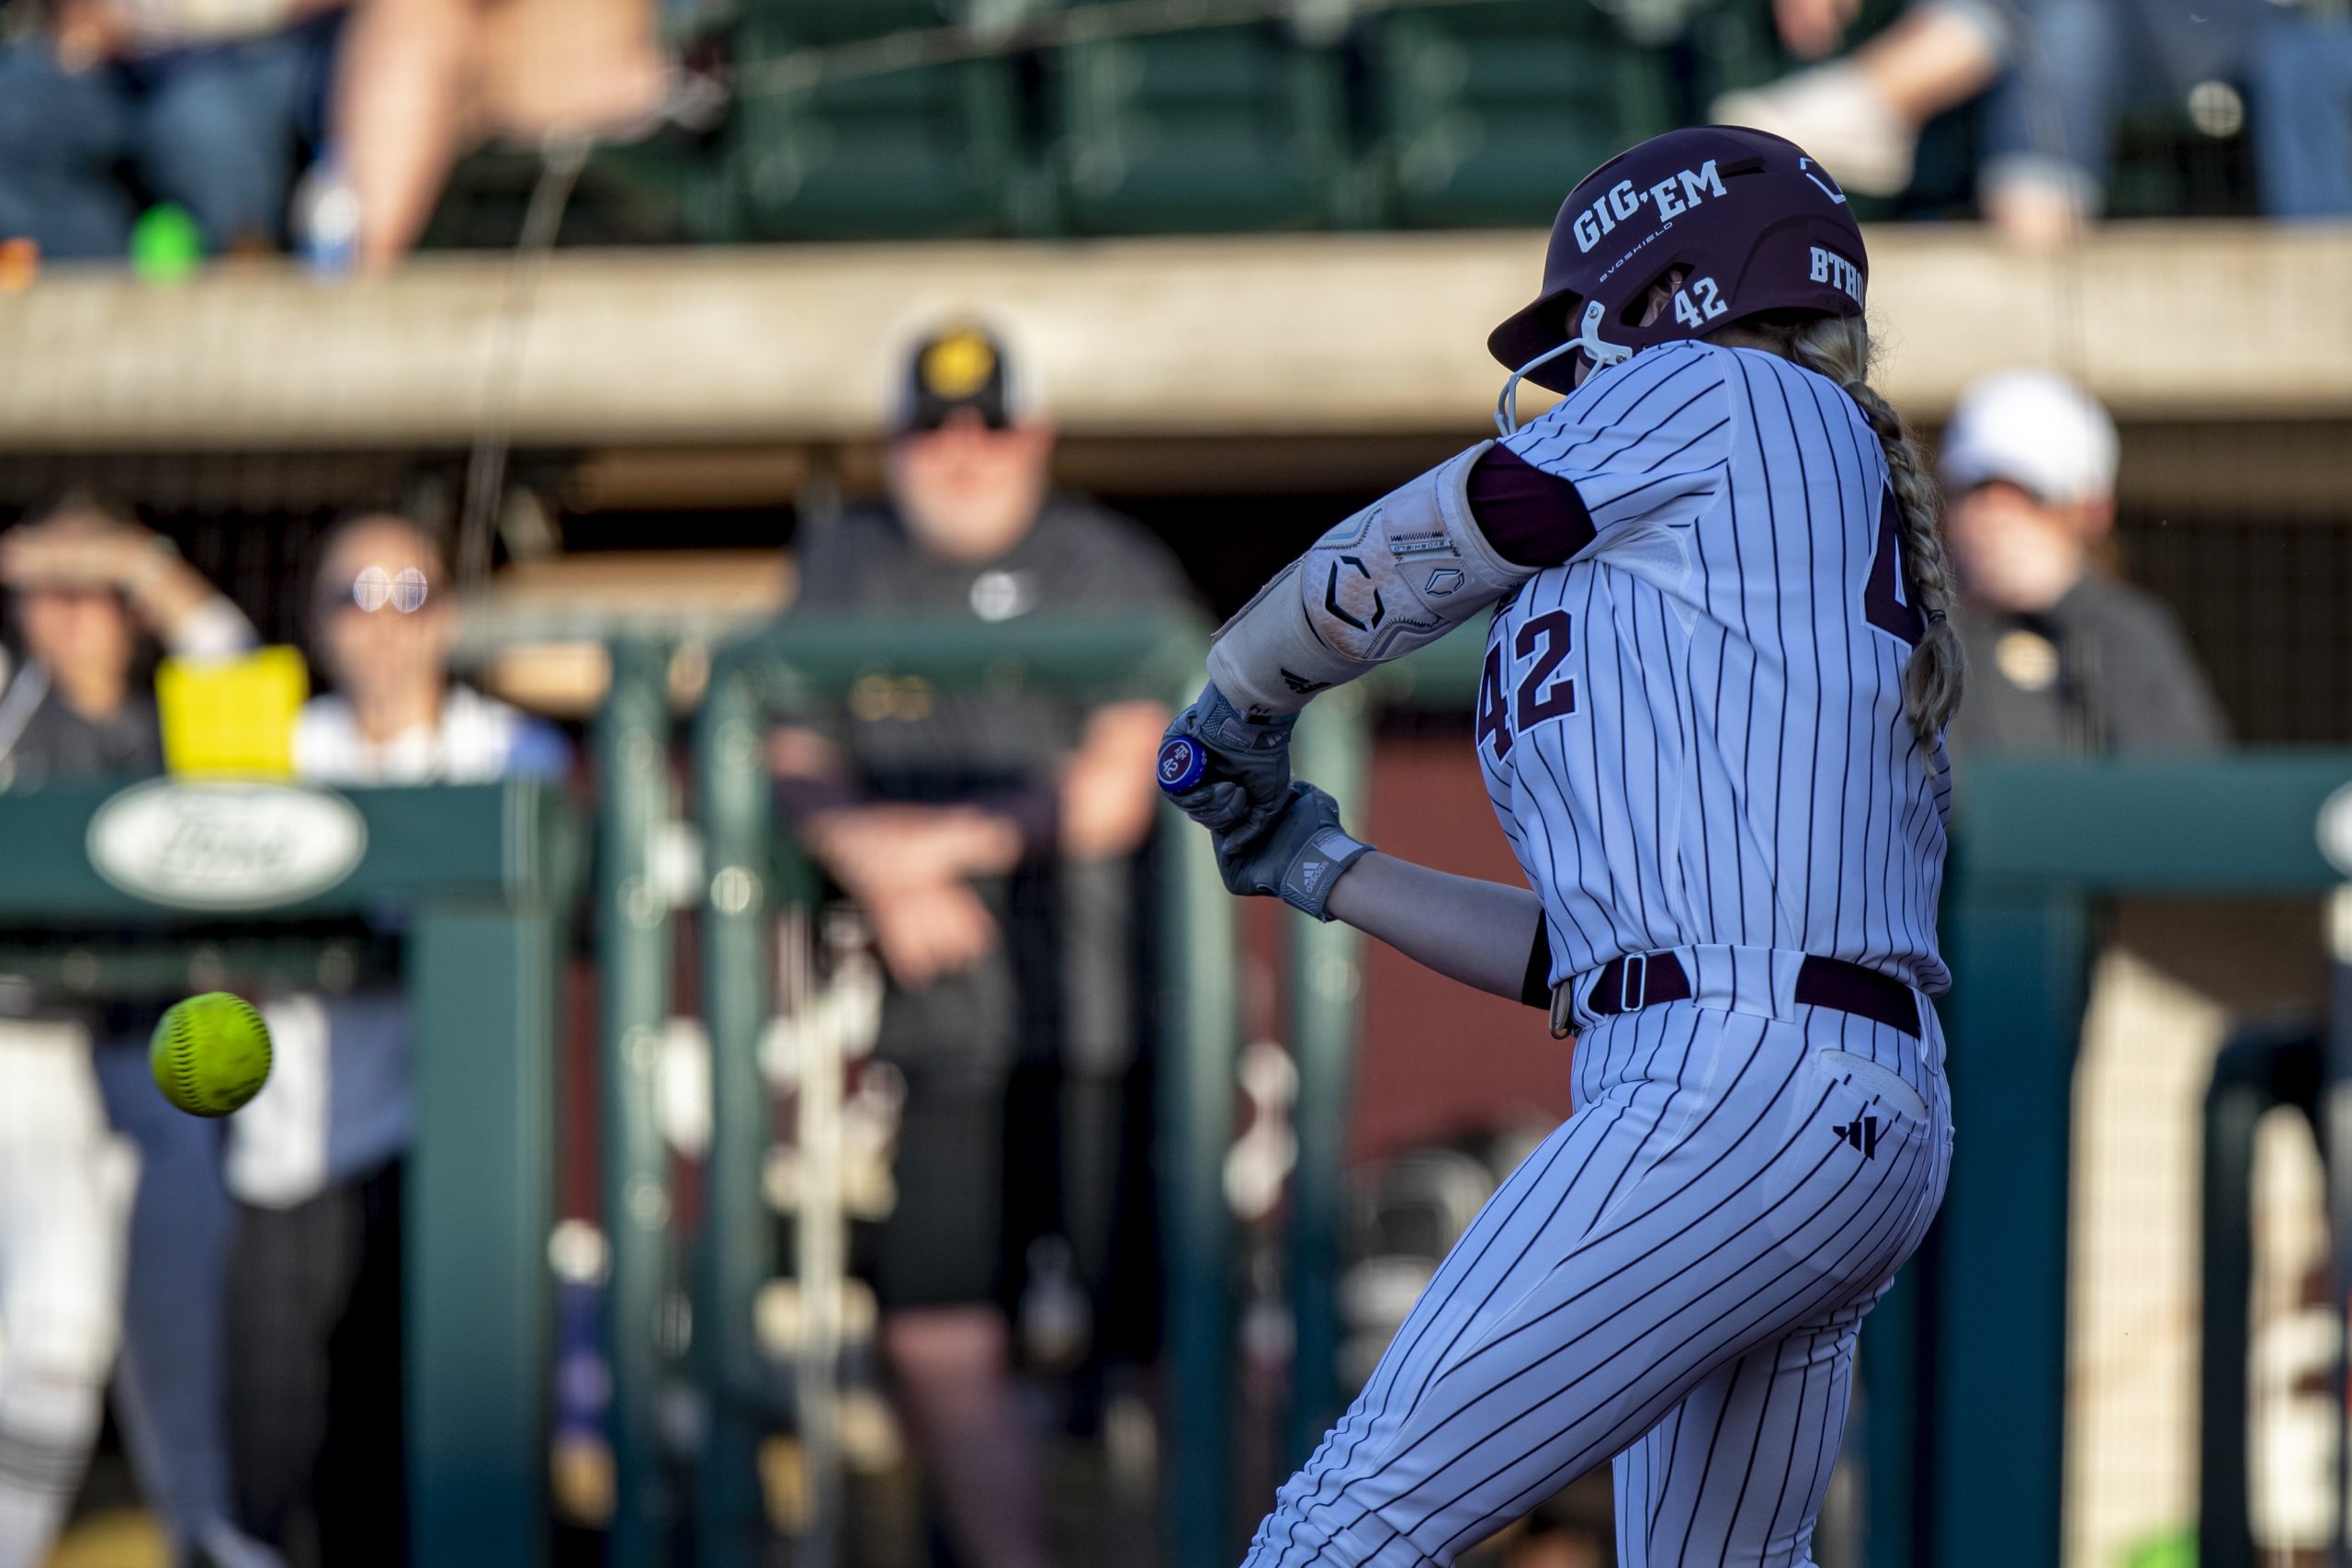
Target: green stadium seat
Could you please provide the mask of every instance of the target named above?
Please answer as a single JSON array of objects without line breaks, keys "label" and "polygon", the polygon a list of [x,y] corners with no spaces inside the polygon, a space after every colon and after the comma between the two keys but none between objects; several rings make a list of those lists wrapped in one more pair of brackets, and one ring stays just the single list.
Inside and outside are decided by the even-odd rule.
[{"label": "green stadium seat", "polygon": [[[730,241],[741,237],[729,228],[729,209],[717,159],[680,139],[658,136],[639,142],[600,145],[589,157],[563,212],[558,237],[560,244],[606,246]],[[547,161],[538,151],[501,144],[470,152],[455,164],[421,243],[427,249],[505,249],[517,243]]]},{"label": "green stadium seat", "polygon": [[1183,33],[1071,42],[1047,54],[1052,178],[1062,227],[1083,233],[1222,231],[1327,227],[1347,220],[1354,172],[1345,136],[1340,61],[1334,51],[1304,45],[1279,24],[1210,28]]},{"label": "green stadium seat", "polygon": [[1582,4],[1512,4],[1395,11],[1374,20],[1365,39],[1371,96],[1389,219],[1404,228],[1539,225],[1549,223],[1572,184],[1605,158],[1676,123],[1674,82],[1664,55],[1626,42],[1603,16]]},{"label": "green stadium seat", "polygon": [[[1018,141],[1019,87],[1014,62],[989,56],[807,85],[777,65],[808,40],[751,17],[737,38],[736,60],[741,88],[729,160],[747,235],[760,239],[870,239],[1001,234],[1013,230],[1021,166]],[[910,8],[893,0],[877,10]]]},{"label": "green stadium seat", "polygon": [[2167,95],[2151,95],[2126,107],[2118,129],[2112,168],[2105,195],[2104,214],[2110,219],[2254,216],[2256,184],[2249,144],[2242,132],[2222,137],[2204,134],[2189,123],[2183,109]]},{"label": "green stadium seat", "polygon": [[1803,64],[1781,50],[1769,0],[1713,0],[1692,18],[1690,28],[1695,112],[1702,114],[1714,98],[1727,92],[1764,85]]},{"label": "green stadium seat", "polygon": [[741,22],[768,38],[786,38],[809,44],[851,41],[910,28],[932,28],[956,24],[968,6],[958,0],[733,0]]},{"label": "green stadium seat", "polygon": [[956,28],[984,36],[1002,37],[1019,29],[1035,14],[1060,9],[1064,0],[670,0],[671,5],[729,8],[735,19],[807,42],[833,43],[855,41],[902,31]]}]

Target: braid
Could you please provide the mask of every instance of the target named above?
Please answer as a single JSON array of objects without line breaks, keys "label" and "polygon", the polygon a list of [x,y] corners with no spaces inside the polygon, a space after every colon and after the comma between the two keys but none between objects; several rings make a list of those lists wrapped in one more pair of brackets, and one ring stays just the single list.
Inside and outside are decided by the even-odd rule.
[{"label": "braid", "polygon": [[1923,615],[1926,629],[1905,672],[1905,712],[1917,733],[1925,738],[1941,731],[1961,702],[1964,682],[1964,660],[1958,631],[1947,616],[1955,595],[1940,525],[1940,494],[1900,415],[1865,381],[1848,383],[1845,389],[1863,412],[1885,452],[1903,528],[1903,558],[1911,601]]},{"label": "braid", "polygon": [[1956,593],[1940,529],[1940,492],[1902,417],[1867,380],[1871,347],[1862,319],[1812,315],[1792,322],[1757,317],[1740,324],[1768,340],[1772,350],[1839,385],[1854,402],[1879,440],[1886,462],[1902,525],[1901,552],[1909,600],[1924,618],[1923,635],[1910,660],[1905,674],[1905,712],[1917,735],[1926,739],[1940,732],[1961,703],[1965,661],[1958,632],[1947,617]]}]

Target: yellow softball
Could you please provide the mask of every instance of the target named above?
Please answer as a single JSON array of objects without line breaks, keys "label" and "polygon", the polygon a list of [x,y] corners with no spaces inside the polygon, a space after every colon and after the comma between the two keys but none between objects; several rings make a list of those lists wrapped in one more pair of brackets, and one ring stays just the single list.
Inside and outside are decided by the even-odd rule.
[{"label": "yellow softball", "polygon": [[151,1071],[166,1100],[184,1111],[207,1118],[230,1114],[248,1102],[266,1083],[273,1063],[271,1039],[259,1011],[243,998],[226,992],[212,992],[184,999],[168,1009],[158,1022],[151,1043]]}]

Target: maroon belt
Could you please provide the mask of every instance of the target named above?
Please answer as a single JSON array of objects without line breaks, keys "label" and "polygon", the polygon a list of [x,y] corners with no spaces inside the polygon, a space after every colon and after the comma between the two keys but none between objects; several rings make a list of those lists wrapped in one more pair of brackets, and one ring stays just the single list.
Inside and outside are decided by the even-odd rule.
[{"label": "maroon belt", "polygon": [[[1793,998],[1797,1005],[1821,1007],[1853,1014],[1917,1038],[1920,1032],[1919,1008],[1914,990],[1897,980],[1848,961],[1807,955],[1798,970]],[[1692,993],[1689,975],[1672,951],[1618,957],[1595,971],[1584,994],[1586,1007],[1596,1015],[1617,1015],[1634,1012],[1647,1005],[1689,999]]]}]

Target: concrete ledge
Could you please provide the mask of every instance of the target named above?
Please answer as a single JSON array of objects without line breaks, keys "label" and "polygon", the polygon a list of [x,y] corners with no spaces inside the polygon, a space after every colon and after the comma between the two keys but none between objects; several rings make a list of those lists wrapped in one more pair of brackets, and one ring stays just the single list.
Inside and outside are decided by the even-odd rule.
[{"label": "concrete ledge", "polygon": [[[1543,237],[1514,232],[561,254],[533,278],[496,257],[429,256],[386,280],[321,284],[280,265],[224,266],[179,288],[143,287],[115,269],[52,268],[29,290],[0,299],[0,449],[387,447],[464,442],[487,420],[506,423],[520,444],[603,446],[855,440],[877,429],[895,344],[921,323],[977,308],[1011,325],[1030,347],[1050,405],[1070,434],[1091,437],[1371,434],[1482,429],[1501,378],[1482,349],[1485,332],[1534,288]],[[1886,387],[1916,416],[1933,420],[1974,373],[2023,361],[2058,365],[2083,378],[2127,420],[2292,421],[2352,414],[2352,229],[2202,223],[2111,226],[2070,253],[2041,258],[1999,249],[1973,226],[1888,228],[1871,235]]]}]

